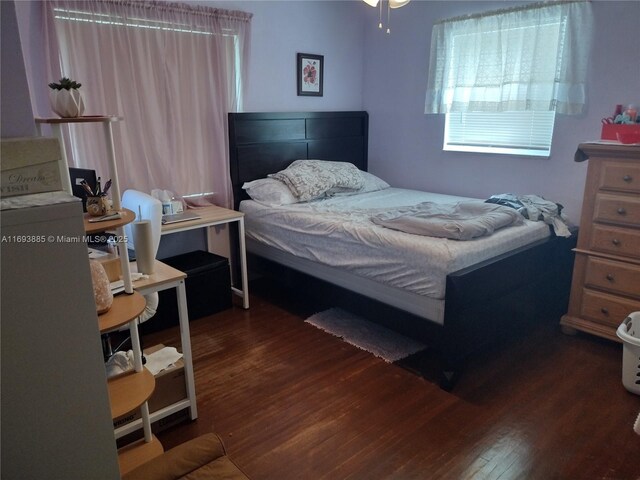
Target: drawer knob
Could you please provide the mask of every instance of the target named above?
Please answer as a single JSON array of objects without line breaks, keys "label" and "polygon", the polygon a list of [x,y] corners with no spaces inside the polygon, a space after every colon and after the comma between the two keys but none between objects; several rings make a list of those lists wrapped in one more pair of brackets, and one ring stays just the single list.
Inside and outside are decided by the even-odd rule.
[{"label": "drawer knob", "polygon": [[632,182],[633,178],[632,176],[628,175],[624,175],[623,177],[623,181],[628,183]]},{"label": "drawer knob", "polygon": [[606,279],[611,282],[613,282],[615,279],[614,275],[609,273],[609,274],[606,275]]},{"label": "drawer knob", "polygon": [[608,315],[609,314],[609,310],[605,307],[602,307],[601,309],[601,313],[605,315]]},{"label": "drawer knob", "polygon": [[613,239],[612,240],[612,244],[616,246],[618,246],[622,243],[621,242],[619,239],[615,238]]},{"label": "drawer knob", "polygon": [[621,207],[620,206],[617,210],[617,213],[621,215],[625,215],[627,213],[625,208]]}]

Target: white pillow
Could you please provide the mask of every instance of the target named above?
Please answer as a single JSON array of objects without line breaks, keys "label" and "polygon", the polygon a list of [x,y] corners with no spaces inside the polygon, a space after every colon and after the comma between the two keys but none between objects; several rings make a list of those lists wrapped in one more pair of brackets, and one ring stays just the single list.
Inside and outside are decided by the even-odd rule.
[{"label": "white pillow", "polygon": [[359,189],[350,189],[338,188],[332,189],[326,194],[332,196],[343,196],[377,191],[391,187],[388,183],[376,176],[368,172],[360,171],[361,176],[363,180],[363,186]]},{"label": "white pillow", "polygon": [[288,187],[282,182],[278,180],[270,178],[264,178],[245,183],[242,188],[246,191],[251,198],[256,201],[271,206],[276,206],[293,204],[298,202],[298,199],[293,195]]},{"label": "white pillow", "polygon": [[376,191],[386,189],[391,187],[387,182],[372,174],[368,172],[360,171],[361,175],[363,178],[364,184],[362,188],[357,193],[363,193]]}]

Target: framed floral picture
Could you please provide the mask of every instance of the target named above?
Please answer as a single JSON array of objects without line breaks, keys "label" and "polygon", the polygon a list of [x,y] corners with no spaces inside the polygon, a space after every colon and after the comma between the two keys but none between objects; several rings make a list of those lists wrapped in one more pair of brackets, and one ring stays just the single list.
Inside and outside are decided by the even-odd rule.
[{"label": "framed floral picture", "polygon": [[323,96],[323,82],[324,56],[304,53],[297,53],[297,96]]}]

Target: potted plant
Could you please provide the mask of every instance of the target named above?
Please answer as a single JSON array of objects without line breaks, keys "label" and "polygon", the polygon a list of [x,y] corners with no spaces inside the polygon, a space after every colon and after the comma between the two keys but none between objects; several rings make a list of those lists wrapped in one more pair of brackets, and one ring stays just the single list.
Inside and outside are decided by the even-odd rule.
[{"label": "potted plant", "polygon": [[81,84],[64,76],[58,83],[53,82],[49,84],[50,89],[50,99],[52,110],[62,118],[78,117],[82,115],[84,111],[84,105],[82,97],[79,91]]}]

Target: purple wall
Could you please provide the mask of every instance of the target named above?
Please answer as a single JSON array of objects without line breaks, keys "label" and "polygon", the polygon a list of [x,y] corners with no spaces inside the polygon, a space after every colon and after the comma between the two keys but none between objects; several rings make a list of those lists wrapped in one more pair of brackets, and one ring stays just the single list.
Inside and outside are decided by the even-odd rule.
[{"label": "purple wall", "polygon": [[[615,103],[640,103],[640,57],[635,40],[640,16],[640,1],[593,1],[595,29],[590,70],[588,108],[583,116],[557,116],[551,157],[547,159],[481,154],[442,152],[444,120],[442,115],[424,115],[423,110],[432,23],[438,19],[505,7],[505,1],[412,1],[409,5],[391,12],[392,35],[387,35],[377,29],[378,11],[359,1],[237,1],[191,2],[253,12],[250,68],[245,111],[367,110],[370,115],[370,170],[394,185],[462,195],[482,197],[505,192],[540,194],[565,205],[568,216],[578,222],[587,165],[573,163],[573,154],[578,143],[599,138],[600,118],[611,113]],[[44,65],[41,44],[40,2],[17,2],[16,9],[34,108],[39,115],[49,115]],[[298,51],[325,55],[325,91],[323,97],[297,97],[295,82],[295,56]],[[507,2],[511,5],[530,2]]]},{"label": "purple wall", "polygon": [[1,62],[2,80],[0,84],[0,100],[2,105],[1,114],[0,132],[2,137],[18,137],[35,135],[35,124],[33,118],[24,62],[21,54],[19,32],[16,13],[13,2],[1,2],[0,22],[1,42],[3,46],[1,53]]},{"label": "purple wall", "polygon": [[[200,1],[185,2],[229,9],[237,9],[253,13],[248,85],[244,105],[244,111],[299,111],[362,110],[363,47],[364,37],[364,3],[352,1],[240,1]],[[46,85],[53,79],[45,79],[45,67],[42,44],[43,40],[42,33],[41,2],[37,1],[16,2],[16,7],[35,112],[42,116],[50,115]],[[298,52],[325,55],[324,97],[298,97],[296,89],[296,56]]]},{"label": "purple wall", "polygon": [[[240,9],[252,12],[252,42],[248,91],[245,103],[245,111],[298,111],[361,110],[363,102],[362,91],[364,34],[364,19],[360,2],[312,1],[280,1],[248,2],[234,2]],[[297,52],[325,55],[324,97],[297,97],[295,64]],[[228,8],[229,2],[221,2],[221,6]]]},{"label": "purple wall", "polygon": [[504,7],[506,2],[448,2],[415,1],[393,12],[391,17],[392,33],[387,35],[377,29],[378,18],[377,9],[369,9],[365,29],[364,109],[370,113],[370,170],[396,186],[485,198],[492,194],[509,192],[525,194],[539,194],[563,204],[570,219],[577,224],[580,213],[587,165],[574,163],[573,156],[578,143],[599,138],[601,117],[612,114],[615,104],[640,103],[640,55],[636,42],[630,40],[637,34],[640,15],[640,2],[614,1],[592,1],[595,22],[589,79],[588,105],[586,114],[579,116],[557,116],[551,154],[548,159],[442,151],[444,115],[424,115],[424,105],[430,46],[431,27],[434,21],[463,14],[485,11]]}]

